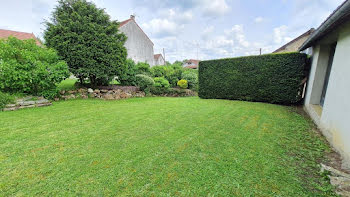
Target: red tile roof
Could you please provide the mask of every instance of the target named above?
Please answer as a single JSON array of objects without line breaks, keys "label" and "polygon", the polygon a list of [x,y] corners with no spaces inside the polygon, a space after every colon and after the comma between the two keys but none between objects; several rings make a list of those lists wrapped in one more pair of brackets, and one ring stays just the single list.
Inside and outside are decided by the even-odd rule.
[{"label": "red tile roof", "polygon": [[136,22],[134,19],[130,18],[131,19],[128,19],[124,21],[120,22],[119,28],[120,27],[121,27],[127,24],[131,21],[134,21],[135,23],[138,27],[144,34],[145,36],[146,34],[146,36],[153,45],[154,45],[154,44],[150,38],[148,36]]},{"label": "red tile roof", "polygon": [[8,30],[0,29],[0,39],[6,39],[11,36],[16,37],[18,39],[23,40],[32,39],[36,40],[36,44],[38,45],[42,45],[40,41],[36,38],[34,34],[32,33],[21,32]]},{"label": "red tile roof", "polygon": [[154,57],[154,59],[159,59],[159,57],[163,56],[160,54],[155,54]]},{"label": "red tile roof", "polygon": [[198,67],[198,65],[193,65],[191,66],[187,66],[184,68],[193,69],[197,69]]},{"label": "red tile roof", "polygon": [[200,61],[201,60],[197,60],[192,59],[188,60],[185,62],[193,64],[198,66]]}]

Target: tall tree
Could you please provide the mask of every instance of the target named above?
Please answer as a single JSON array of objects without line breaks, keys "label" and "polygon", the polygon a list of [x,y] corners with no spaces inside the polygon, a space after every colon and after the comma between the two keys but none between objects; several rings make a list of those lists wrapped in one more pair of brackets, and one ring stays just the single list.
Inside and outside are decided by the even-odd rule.
[{"label": "tall tree", "polygon": [[109,15],[102,9],[96,7],[96,5],[85,0],[59,0],[58,5],[53,12],[51,21],[45,21],[46,27],[44,35],[47,46],[57,49],[58,53],[67,63],[71,72],[83,82],[85,78],[89,78],[92,85],[105,85],[115,77],[121,74],[126,67],[126,62],[127,52],[124,44],[127,39],[125,35],[118,30],[119,22],[111,20]]}]

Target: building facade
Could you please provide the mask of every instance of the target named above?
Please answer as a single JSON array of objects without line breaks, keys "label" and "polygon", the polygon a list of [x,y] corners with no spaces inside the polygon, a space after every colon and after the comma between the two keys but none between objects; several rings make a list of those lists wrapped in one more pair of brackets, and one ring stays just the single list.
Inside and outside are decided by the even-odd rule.
[{"label": "building facade", "polygon": [[165,65],[166,63],[164,57],[163,58],[162,54],[155,54],[154,57],[154,65]]},{"label": "building facade", "polygon": [[128,20],[121,22],[119,29],[122,32],[127,36],[127,40],[125,44],[126,49],[128,54],[127,58],[129,58],[135,61],[135,63],[141,62],[145,62],[151,65],[152,67],[154,64],[154,51],[153,47],[154,45],[152,41],[150,39],[139,26],[136,22],[134,16],[132,15]]},{"label": "building facade", "polygon": [[289,42],[273,52],[274,53],[292,52],[297,52],[302,45],[310,36],[315,30],[314,27],[303,34],[299,36],[293,40]]},{"label": "building facade", "polygon": [[344,167],[350,167],[350,104],[349,100],[350,96],[350,10],[350,1],[345,1],[310,37],[299,50],[303,51],[312,47],[312,63],[310,73],[307,84],[304,107],[307,112],[311,117],[334,148],[342,155],[344,162]]}]

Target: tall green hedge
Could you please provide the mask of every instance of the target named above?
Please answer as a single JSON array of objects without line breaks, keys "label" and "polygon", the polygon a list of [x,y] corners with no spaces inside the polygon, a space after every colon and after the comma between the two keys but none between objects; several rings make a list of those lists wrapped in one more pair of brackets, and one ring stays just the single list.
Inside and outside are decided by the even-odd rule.
[{"label": "tall green hedge", "polygon": [[301,82],[306,75],[305,70],[307,59],[307,55],[299,53],[283,53],[279,54],[273,54],[224,59],[205,61],[200,61],[199,72],[199,97],[209,99],[225,99],[242,100],[263,102],[285,104],[295,104],[301,100],[301,93],[302,89]]}]

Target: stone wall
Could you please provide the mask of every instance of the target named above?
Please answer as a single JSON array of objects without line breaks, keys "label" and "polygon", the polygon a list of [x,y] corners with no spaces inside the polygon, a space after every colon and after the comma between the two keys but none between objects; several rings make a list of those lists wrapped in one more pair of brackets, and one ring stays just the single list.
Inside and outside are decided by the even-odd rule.
[{"label": "stone wall", "polygon": [[42,97],[34,97],[28,96],[30,97],[27,97],[19,99],[16,100],[15,104],[10,104],[6,105],[3,111],[14,111],[20,109],[37,107],[50,106],[52,103]]},{"label": "stone wall", "polygon": [[[78,98],[86,99],[89,98],[94,98],[108,100],[116,100],[129,98],[134,97],[144,97],[145,93],[141,91],[136,87],[132,86],[114,86],[112,87],[99,87],[99,89],[85,88],[81,88],[77,90],[66,91],[62,91],[60,92],[61,96],[61,99],[66,100]],[[58,100],[60,99],[55,99]]]}]

